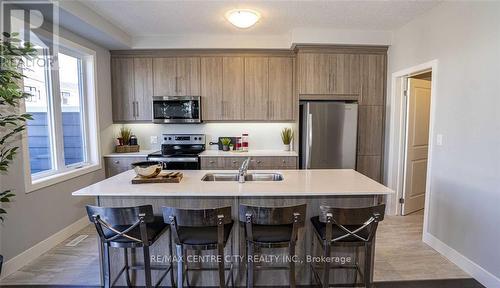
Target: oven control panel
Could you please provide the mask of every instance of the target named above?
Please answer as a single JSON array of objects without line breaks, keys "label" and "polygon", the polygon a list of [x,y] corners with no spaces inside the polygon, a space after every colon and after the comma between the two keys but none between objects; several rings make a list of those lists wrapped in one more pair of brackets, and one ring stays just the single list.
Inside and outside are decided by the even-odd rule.
[{"label": "oven control panel", "polygon": [[204,145],[205,143],[205,135],[203,134],[162,134],[162,144],[173,145],[188,145],[199,144]]}]

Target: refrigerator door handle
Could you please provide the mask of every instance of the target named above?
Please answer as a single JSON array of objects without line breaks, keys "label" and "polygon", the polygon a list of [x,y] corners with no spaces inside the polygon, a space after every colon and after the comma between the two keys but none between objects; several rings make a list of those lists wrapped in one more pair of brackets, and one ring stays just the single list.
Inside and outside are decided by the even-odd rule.
[{"label": "refrigerator door handle", "polygon": [[306,158],[307,156],[306,163],[306,168],[309,169],[311,168],[311,163],[312,143],[312,117],[313,115],[309,113],[309,111],[306,112],[308,113],[307,116],[308,116],[307,121],[307,138],[307,153]]}]

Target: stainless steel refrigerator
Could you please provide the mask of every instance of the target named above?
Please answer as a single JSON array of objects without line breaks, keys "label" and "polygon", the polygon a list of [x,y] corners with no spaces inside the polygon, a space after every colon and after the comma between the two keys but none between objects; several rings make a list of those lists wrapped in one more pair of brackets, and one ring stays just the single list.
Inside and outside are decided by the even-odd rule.
[{"label": "stainless steel refrigerator", "polygon": [[340,101],[300,101],[300,145],[299,149],[301,169],[320,169],[349,168],[354,169],[356,164],[357,128],[358,110],[358,105],[354,103],[348,103]]}]

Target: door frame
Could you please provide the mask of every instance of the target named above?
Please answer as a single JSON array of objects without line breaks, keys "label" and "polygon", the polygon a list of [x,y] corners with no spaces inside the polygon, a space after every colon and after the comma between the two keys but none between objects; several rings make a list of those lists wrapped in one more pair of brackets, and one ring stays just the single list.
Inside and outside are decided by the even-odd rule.
[{"label": "door frame", "polygon": [[389,110],[389,119],[388,123],[389,129],[388,153],[387,170],[387,185],[397,192],[387,199],[388,209],[388,213],[394,215],[401,215],[401,206],[398,200],[403,197],[404,173],[404,167],[406,155],[406,150],[405,146],[406,140],[406,128],[407,107],[404,98],[404,89],[405,85],[404,81],[409,76],[418,74],[429,70],[432,72],[430,113],[429,126],[429,141],[428,160],[426,178],[426,189],[424,213],[423,234],[427,232],[431,190],[430,177],[432,169],[432,159],[434,147],[433,141],[435,128],[437,87],[438,79],[438,60],[437,59],[397,71],[391,74],[391,95]]}]

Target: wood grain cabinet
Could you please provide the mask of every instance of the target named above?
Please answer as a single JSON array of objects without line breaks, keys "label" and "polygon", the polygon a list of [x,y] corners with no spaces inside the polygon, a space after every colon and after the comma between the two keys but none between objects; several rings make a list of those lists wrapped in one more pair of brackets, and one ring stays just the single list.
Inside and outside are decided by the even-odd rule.
[{"label": "wood grain cabinet", "polygon": [[294,117],[295,98],[294,93],[294,63],[292,57],[201,57],[201,88],[203,121],[238,121],[242,120],[255,121],[269,120],[274,121],[291,121]]},{"label": "wood grain cabinet", "polygon": [[235,120],[243,120],[244,116],[244,57],[201,57],[201,86],[202,108],[202,119],[206,121]]},{"label": "wood grain cabinet", "polygon": [[113,118],[114,122],[145,121],[151,121],[152,117],[152,99],[153,91],[152,64],[152,58],[113,58],[111,63],[112,75],[112,88]]},{"label": "wood grain cabinet", "polygon": [[293,120],[294,118],[295,97],[294,92],[294,63],[292,58],[286,57],[269,57],[269,64],[268,74],[269,80],[269,102],[268,109],[269,107],[268,118],[270,120]]},{"label": "wood grain cabinet", "polygon": [[223,169],[224,167],[224,162],[222,157],[201,157],[200,159],[200,163],[201,169],[210,170],[216,170]]},{"label": "wood grain cabinet", "polygon": [[153,73],[154,85],[153,90],[154,96],[200,96],[200,57],[161,57],[153,59]]},{"label": "wood grain cabinet", "polygon": [[384,110],[384,106],[368,106],[360,105],[358,108],[358,145],[357,149],[358,155],[362,155],[366,156],[371,155],[381,155],[382,151],[382,143],[384,120],[383,122]]},{"label": "wood grain cabinet", "polygon": [[[249,165],[249,170],[264,170],[273,169],[280,170],[293,169],[297,169],[298,165],[298,157],[294,156],[260,156],[258,157],[251,157],[251,161]],[[234,157],[201,157],[201,169],[212,170],[236,170],[240,167],[243,162],[248,157],[242,157],[238,156]]]},{"label": "wood grain cabinet", "polygon": [[386,67],[386,55],[374,54],[369,55],[360,55],[361,84],[361,93],[359,99],[359,105],[384,105],[385,91]]},{"label": "wood grain cabinet", "polygon": [[269,58],[265,57],[247,57],[245,60],[245,72],[244,99],[245,101],[244,120],[268,120],[269,116],[269,107],[268,109],[269,101]]},{"label": "wood grain cabinet", "polygon": [[133,168],[132,167],[131,164],[135,162],[144,161],[146,161],[147,157],[129,157],[123,156],[125,157],[106,157],[104,158],[105,166],[105,172],[106,178],[108,178],[129,170]]},{"label": "wood grain cabinet", "polygon": [[298,76],[299,94],[322,95],[338,94],[341,95],[358,95],[361,89],[360,80],[360,56],[356,54],[322,53],[299,53],[297,57],[298,59]]}]

